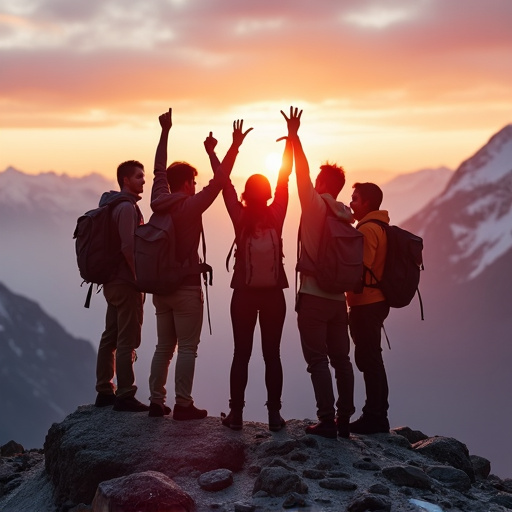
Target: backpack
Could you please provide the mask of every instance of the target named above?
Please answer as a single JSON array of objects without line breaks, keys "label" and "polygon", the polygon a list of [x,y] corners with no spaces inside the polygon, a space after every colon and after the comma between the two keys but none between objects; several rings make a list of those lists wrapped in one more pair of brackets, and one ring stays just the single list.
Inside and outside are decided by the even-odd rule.
[{"label": "backpack", "polygon": [[[209,284],[212,285],[212,267],[204,262],[191,264],[178,262],[176,255],[176,242],[174,224],[171,216],[168,212],[162,213],[154,212],[147,223],[137,227],[135,233],[135,266],[138,289],[143,292],[161,295],[172,293],[178,289],[186,276],[194,274],[204,274],[206,283],[206,274],[209,274]],[[205,259],[206,249],[203,231],[201,233],[203,248],[203,260]]]},{"label": "backpack", "polygon": [[87,212],[78,218],[73,236],[75,240],[75,250],[79,272],[84,282],[90,283],[89,289],[84,307],[89,308],[93,285],[105,284],[110,280],[117,269],[121,257],[120,236],[112,221],[112,210],[115,206],[124,201],[130,201],[126,196],[120,196],[105,204]]},{"label": "backpack", "polygon": [[282,243],[275,228],[267,227],[258,231],[258,234],[244,235],[243,231],[239,241],[235,240],[232,245],[226,260],[226,267],[229,272],[229,260],[235,245],[244,244],[245,256],[245,283],[248,287],[255,288],[266,288],[278,286],[279,273],[282,255]]},{"label": "backpack", "polygon": [[362,291],[363,267],[363,253],[364,237],[358,230],[335,215],[327,203],[327,211],[320,240],[316,263],[312,260],[303,247],[300,235],[300,227],[297,243],[297,260],[296,271],[313,276],[322,290],[329,293],[342,293],[348,291]]},{"label": "backpack", "polygon": [[364,222],[373,222],[383,227],[387,238],[387,250],[383,274],[379,282],[370,269],[365,269],[377,283],[364,286],[380,288],[390,306],[396,308],[401,308],[410,304],[417,292],[420,303],[421,317],[423,321],[423,305],[419,289],[420,271],[424,269],[422,256],[423,246],[422,238],[397,226],[392,226],[375,218]]}]

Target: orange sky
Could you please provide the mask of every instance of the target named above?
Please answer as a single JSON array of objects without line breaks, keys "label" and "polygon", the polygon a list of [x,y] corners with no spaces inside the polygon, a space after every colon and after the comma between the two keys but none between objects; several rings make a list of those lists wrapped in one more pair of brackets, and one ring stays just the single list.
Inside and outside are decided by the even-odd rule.
[{"label": "orange sky", "polygon": [[29,173],[51,170],[79,176],[94,171],[112,175],[119,161],[135,158],[151,169],[158,132],[157,116],[172,105],[175,121],[171,136],[170,158],[187,160],[201,168],[209,165],[201,143],[211,129],[219,140],[219,154],[229,146],[232,119],[244,118],[247,127],[254,127],[242,149],[235,171],[242,175],[263,171],[268,153],[283,150],[274,140],[285,133],[285,124],[278,110],[294,105],[304,109],[301,134],[312,169],[327,159],[344,165],[348,173],[361,173],[378,182],[397,173],[444,165],[455,168],[512,119],[512,3],[508,0],[315,0],[263,0],[243,2],[236,0],[99,0],[68,2],[60,0],[0,0],[0,171],[10,165]]}]

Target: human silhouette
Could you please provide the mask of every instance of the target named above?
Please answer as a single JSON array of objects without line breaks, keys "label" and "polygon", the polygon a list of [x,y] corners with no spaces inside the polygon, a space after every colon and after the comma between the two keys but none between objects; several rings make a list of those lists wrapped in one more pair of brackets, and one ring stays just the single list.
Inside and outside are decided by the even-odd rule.
[{"label": "human silhouette", "polygon": [[248,178],[240,201],[231,180],[223,188],[223,198],[234,227],[236,248],[234,271],[231,283],[233,290],[230,308],[234,343],[234,351],[230,374],[230,413],[221,420],[224,425],[236,431],[243,428],[243,410],[245,403],[245,391],[248,379],[248,368],[253,346],[253,340],[256,324],[259,320],[263,356],[265,365],[265,381],[267,393],[268,424],[271,431],[278,431],[286,424],[280,414],[283,376],[280,354],[280,344],[286,312],[286,304],[283,290],[288,284],[283,265],[282,231],[288,203],[288,182],[292,167],[292,144],[287,140],[284,151],[273,201],[267,204],[272,197],[271,185],[263,174],[254,174]]}]

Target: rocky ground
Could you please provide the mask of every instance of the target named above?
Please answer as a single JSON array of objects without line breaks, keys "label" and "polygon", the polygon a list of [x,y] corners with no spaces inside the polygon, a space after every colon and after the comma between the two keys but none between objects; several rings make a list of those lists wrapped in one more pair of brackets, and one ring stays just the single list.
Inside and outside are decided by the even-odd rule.
[{"label": "rocky ground", "polygon": [[150,418],[144,413],[117,413],[108,408],[81,406],[61,423],[53,425],[46,438],[44,449],[25,452],[16,442],[3,446],[0,462],[0,511],[7,512],[121,511],[125,512],[186,511],[254,512],[283,510],[363,512],[367,511],[502,512],[512,509],[512,480],[491,475],[490,461],[468,453],[465,445],[452,438],[430,437],[406,427],[393,429],[390,433],[331,440],[303,434],[308,421],[290,420],[285,429],[277,433],[269,432],[266,424],[246,422],[242,431],[235,432],[221,425],[219,418],[209,417],[201,421],[178,422],[168,418]]}]

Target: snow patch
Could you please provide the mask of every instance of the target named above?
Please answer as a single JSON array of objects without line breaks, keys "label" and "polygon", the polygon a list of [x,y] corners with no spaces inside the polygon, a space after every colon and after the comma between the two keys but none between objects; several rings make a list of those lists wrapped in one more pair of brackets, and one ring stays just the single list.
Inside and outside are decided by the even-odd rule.
[{"label": "snow patch", "polygon": [[22,357],[23,353],[23,352],[22,348],[18,346],[12,338],[11,337],[8,341],[8,344],[11,349],[18,357]]}]

